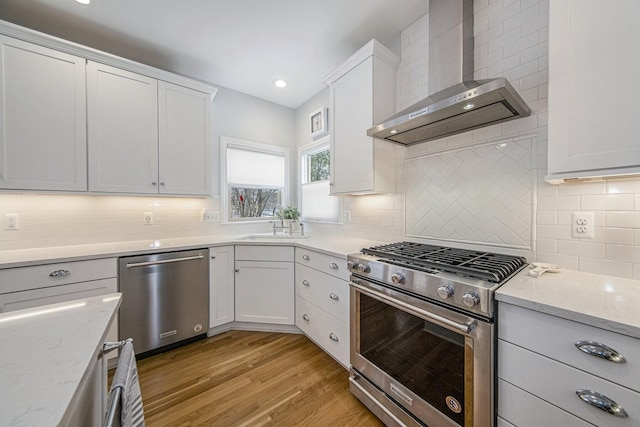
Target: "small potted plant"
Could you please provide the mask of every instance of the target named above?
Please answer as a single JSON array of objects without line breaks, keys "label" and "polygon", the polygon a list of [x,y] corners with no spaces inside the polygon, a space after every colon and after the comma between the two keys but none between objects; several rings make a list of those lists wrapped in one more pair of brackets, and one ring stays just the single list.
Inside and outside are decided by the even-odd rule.
[{"label": "small potted plant", "polygon": [[298,221],[300,217],[301,213],[296,206],[290,205],[284,207],[277,212],[277,218],[284,221],[282,222],[287,222],[290,227],[289,229],[291,234],[298,234],[300,231],[300,226]]}]

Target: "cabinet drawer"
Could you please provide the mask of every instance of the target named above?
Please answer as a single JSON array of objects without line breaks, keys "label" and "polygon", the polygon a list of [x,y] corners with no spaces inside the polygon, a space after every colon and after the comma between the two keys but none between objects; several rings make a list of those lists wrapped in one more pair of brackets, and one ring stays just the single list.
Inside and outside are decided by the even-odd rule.
[{"label": "cabinet drawer", "polygon": [[5,294],[0,295],[0,312],[6,312],[64,302],[108,294],[117,292],[117,279],[112,278],[88,282],[36,289]]},{"label": "cabinet drawer", "polygon": [[345,367],[349,367],[349,326],[335,318],[309,302],[300,296],[296,296],[296,325],[310,338],[341,364]]},{"label": "cabinet drawer", "polygon": [[293,262],[294,256],[294,251],[293,247],[285,246],[257,246],[255,245],[247,246],[240,245],[235,247],[235,260],[274,261]]},{"label": "cabinet drawer", "polygon": [[[499,339],[498,344],[498,377],[584,420],[596,425],[612,427],[623,426],[628,427],[640,425],[640,394],[600,378],[509,343]],[[594,407],[580,399],[575,393],[580,389],[592,390],[606,396],[622,407],[629,416],[625,418],[615,416]]]},{"label": "cabinet drawer", "polygon": [[[572,426],[587,427],[592,425],[566,412],[503,380],[498,379],[498,416],[505,421],[505,426],[531,427],[550,426]],[[497,426],[501,426],[500,421]]]},{"label": "cabinet drawer", "polygon": [[306,249],[296,248],[295,251],[295,258],[296,262],[307,266],[347,281],[349,280],[349,275],[346,258],[336,257]]},{"label": "cabinet drawer", "polygon": [[349,324],[349,286],[347,282],[300,264],[296,264],[295,276],[296,288],[296,294],[319,307],[344,323]]},{"label": "cabinet drawer", "polygon": [[113,278],[117,277],[117,260],[114,258],[103,259],[41,265],[0,270],[0,294],[69,284],[108,278]]},{"label": "cabinet drawer", "polygon": [[[623,335],[535,311],[522,308],[508,304],[500,303],[499,308],[498,336],[502,339],[595,375],[640,392],[640,340]],[[615,363],[580,351],[575,345],[576,341],[594,341],[605,345],[617,351],[626,358],[626,363]]]}]

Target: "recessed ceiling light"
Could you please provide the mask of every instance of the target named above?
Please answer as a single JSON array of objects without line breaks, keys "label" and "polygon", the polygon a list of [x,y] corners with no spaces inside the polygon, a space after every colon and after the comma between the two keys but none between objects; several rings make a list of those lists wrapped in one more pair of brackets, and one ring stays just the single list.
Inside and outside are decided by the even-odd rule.
[{"label": "recessed ceiling light", "polygon": [[389,132],[391,135],[394,135],[398,133],[398,130],[394,129]]},{"label": "recessed ceiling light", "polygon": [[91,2],[91,0],[74,0],[78,3],[85,5],[89,5]]},{"label": "recessed ceiling light", "polygon": [[463,107],[464,110],[469,110],[475,107],[475,105],[471,103],[469,103],[464,106]]},{"label": "recessed ceiling light", "polygon": [[287,82],[285,80],[279,79],[277,79],[273,81],[274,85],[279,88],[283,88],[287,86]]}]

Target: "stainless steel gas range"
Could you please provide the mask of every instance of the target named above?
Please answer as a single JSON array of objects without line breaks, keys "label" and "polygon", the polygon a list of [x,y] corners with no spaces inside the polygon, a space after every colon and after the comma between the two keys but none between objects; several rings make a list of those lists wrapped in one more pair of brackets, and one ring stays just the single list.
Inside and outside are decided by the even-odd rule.
[{"label": "stainless steel gas range", "polygon": [[528,264],[524,258],[485,252],[407,242],[400,242],[363,249],[360,253],[349,255],[351,306],[351,366],[350,387],[352,392],[387,425],[490,427],[495,426],[495,312],[494,291]]}]

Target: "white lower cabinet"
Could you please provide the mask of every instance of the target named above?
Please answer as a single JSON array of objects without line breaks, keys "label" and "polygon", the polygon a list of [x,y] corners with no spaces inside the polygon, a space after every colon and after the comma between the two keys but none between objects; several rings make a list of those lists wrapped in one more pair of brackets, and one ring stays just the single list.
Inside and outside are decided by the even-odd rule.
[{"label": "white lower cabinet", "polygon": [[339,258],[305,249],[296,248],[296,281],[295,285],[296,295],[296,326],[342,365],[348,369],[350,356],[349,321],[349,285],[347,281],[341,278],[347,270],[346,259]]},{"label": "white lower cabinet", "polygon": [[294,325],[294,254],[293,247],[264,246],[237,246],[235,260],[235,320],[241,322],[247,322],[271,324]]},{"label": "white lower cabinet", "polygon": [[235,317],[234,296],[234,246],[224,246],[222,247],[213,247],[209,249],[210,257],[210,271],[209,312],[209,327],[211,328],[234,321]]},{"label": "white lower cabinet", "polygon": [[[117,258],[102,259],[42,265],[4,269],[0,270],[0,312],[6,312],[64,302],[118,292],[117,269]],[[116,317],[107,335],[107,341],[118,341],[118,322]],[[105,357],[107,361],[117,356],[117,351],[108,353]]]},{"label": "white lower cabinet", "polygon": [[[640,387],[637,382],[640,372],[640,341],[634,338],[509,304],[499,303],[498,339],[498,416],[511,424],[521,427],[546,425],[571,426],[640,426]],[[626,360],[624,364],[604,359],[603,355],[620,353]],[[578,349],[577,342],[584,350]]]}]

